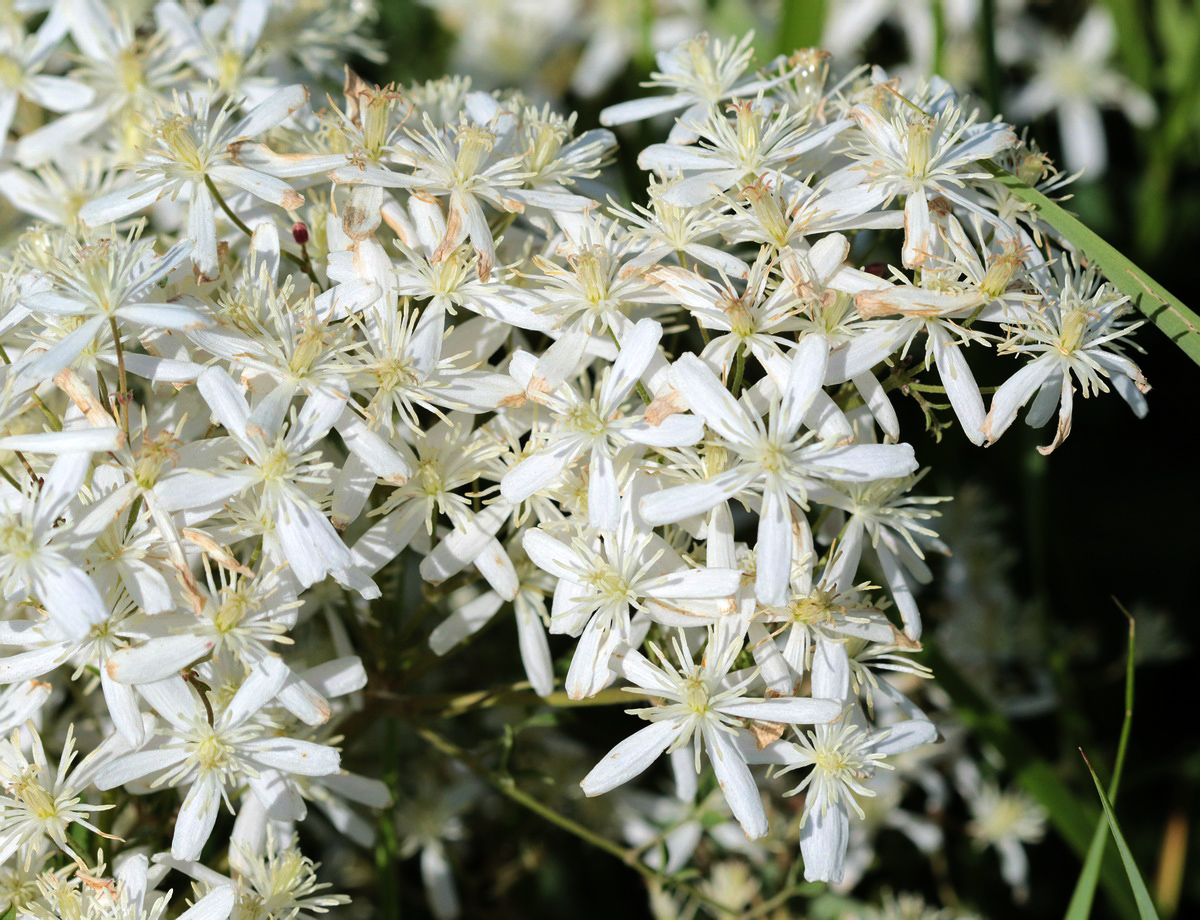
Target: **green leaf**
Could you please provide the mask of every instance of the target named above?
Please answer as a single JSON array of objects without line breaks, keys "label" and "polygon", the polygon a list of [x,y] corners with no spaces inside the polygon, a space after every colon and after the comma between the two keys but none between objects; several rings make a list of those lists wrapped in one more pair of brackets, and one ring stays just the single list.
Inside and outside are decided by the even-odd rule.
[{"label": "green leaf", "polygon": [[1099,779],[1082,749],[1079,749],[1090,772],[1102,805],[1110,829],[1122,862],[1137,905],[1140,920],[1158,920],[1158,915],[1151,896],[1125,840],[1110,802]]},{"label": "green leaf", "polygon": [[[1057,769],[1038,755],[1016,731],[1008,718],[992,707],[986,699],[931,642],[925,640],[924,661],[935,673],[938,685],[949,695],[960,719],[980,739],[995,747],[1021,787],[1045,808],[1051,824],[1064,841],[1082,858],[1089,852],[1093,831],[1101,817],[1095,807],[1083,801],[1062,780]],[[1115,854],[1110,850],[1104,854],[1100,881],[1115,912],[1130,920],[1139,918],[1137,907],[1120,878],[1120,871]]]},{"label": "green leaf", "polygon": [[[1066,920],[1086,920],[1090,915],[1108,837],[1104,821],[1097,823],[1083,868],[1076,885],[1066,915]],[[1111,803],[1116,800],[1125,760],[1131,729],[1134,699],[1135,639],[1135,620],[1118,601],[1118,605],[1129,621],[1125,692],[1125,710],[1115,763],[1108,793]]]},{"label": "green leaf", "polygon": [[1040,216],[1101,269],[1111,283],[1129,297],[1133,306],[1146,316],[1195,362],[1200,364],[1200,317],[1130,260],[1052,200],[994,163],[986,160],[981,163],[1017,198],[1034,206]]},{"label": "green leaf", "polygon": [[822,35],[826,12],[824,0],[782,0],[782,6],[777,34],[777,50],[779,54],[789,55],[798,49],[818,46]]}]

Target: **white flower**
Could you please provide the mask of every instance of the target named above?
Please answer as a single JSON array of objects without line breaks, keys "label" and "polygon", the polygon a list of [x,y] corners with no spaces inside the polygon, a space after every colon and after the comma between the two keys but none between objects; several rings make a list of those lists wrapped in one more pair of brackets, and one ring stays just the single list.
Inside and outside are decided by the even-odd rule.
[{"label": "white flower", "polygon": [[298,414],[289,422],[284,422],[291,400],[291,387],[280,387],[260,401],[252,413],[230,376],[219,368],[208,368],[196,382],[202,394],[245,458],[227,454],[220,470],[176,470],[157,484],[155,494],[168,510],[196,509],[214,505],[251,489],[263,504],[262,512],[274,523],[282,554],[303,587],[350,567],[351,555],[317,502],[302,486],[326,487],[328,465],[314,448],[345,410],[345,396],[319,391],[310,395]]},{"label": "white flower", "polygon": [[1000,437],[1015,419],[1021,407],[1037,394],[1026,420],[1033,428],[1046,424],[1058,406],[1058,426],[1052,443],[1038,450],[1048,455],[1070,434],[1073,415],[1073,395],[1077,378],[1084,397],[1107,391],[1109,379],[1138,416],[1146,413],[1144,393],[1150,389],[1137,365],[1123,354],[1121,339],[1143,323],[1121,321],[1129,311],[1128,300],[1099,278],[1094,265],[1083,269],[1069,264],[1046,284],[1048,300],[1029,325],[1013,328],[1014,338],[1000,347],[1002,351],[1035,356],[997,389],[981,429],[990,444]]},{"label": "white flower", "polygon": [[231,99],[215,109],[213,97],[177,99],[171,113],[163,116],[155,126],[155,144],[144,154],[136,170],[141,177],[128,186],[113,191],[89,203],[80,212],[80,220],[92,226],[106,225],[147,207],[162,198],[186,193],[188,203],[188,234],[193,242],[192,261],[202,278],[216,278],[218,253],[214,199],[208,184],[221,181],[292,212],[304,204],[303,196],[274,176],[230,162],[230,145],[254,137],[280,124],[308,101],[308,93],[301,85],[283,87],[238,120],[233,121],[235,105]]},{"label": "white flower", "polygon": [[[21,729],[16,729],[10,739],[0,740],[0,863],[6,862],[20,851],[19,859],[27,868],[44,840],[48,840],[83,867],[84,861],[73,845],[70,835],[71,826],[76,824],[102,836],[109,837],[92,823],[92,814],[114,807],[110,805],[90,805],[82,801],[81,794],[90,784],[89,764],[81,763],[71,770],[76,756],[73,725],[68,727],[62,753],[56,769],[48,762],[40,734],[30,723],[23,738]],[[26,742],[31,750],[31,757],[23,753]]]},{"label": "white flower", "polygon": [[128,323],[153,329],[186,329],[204,325],[208,320],[189,306],[162,301],[161,285],[192,251],[192,241],[182,241],[161,255],[154,252],[154,239],[141,239],[141,225],[132,230],[126,239],[104,239],[88,245],[74,247],[68,258],[54,264],[51,287],[24,295],[22,302],[32,313],[84,319],[69,334],[38,360],[49,376],[69,365],[101,335]]},{"label": "white flower", "polygon": [[936,729],[929,721],[913,720],[872,732],[849,717],[831,725],[817,725],[793,743],[776,741],[777,755],[786,765],[781,772],[810,767],[809,773],[788,795],[806,792],[800,839],[806,881],[841,881],[848,839],[850,811],[864,817],[856,797],[875,795],[862,782],[878,769],[892,769],[883,761],[887,756],[907,751],[932,741],[936,736]]},{"label": "white flower", "polygon": [[571,698],[592,696],[608,682],[608,662],[621,643],[633,642],[631,610],[636,610],[667,626],[696,626],[733,611],[731,598],[741,579],[740,570],[716,567],[690,568],[662,537],[641,526],[632,509],[643,489],[638,487],[623,499],[619,526],[613,531],[585,530],[565,541],[540,528],[524,532],[522,544],[531,561],[558,579],[551,614],[551,632],[581,636],[565,684]]},{"label": "white flower", "polygon": [[867,481],[904,475],[917,468],[910,445],[892,445],[811,443],[811,436],[796,438],[825,377],[825,346],[817,337],[810,337],[796,350],[783,399],[772,406],[768,424],[724,388],[706,364],[687,354],[673,366],[677,387],[731,455],[729,468],[703,481],[674,486],[646,496],[641,503],[641,513],[649,523],[667,523],[697,514],[758,488],[762,496],[756,555],[756,593],[762,603],[783,605],[794,558],[793,524],[808,529],[803,517],[792,514],[792,502],[804,507],[808,490],[824,480]]},{"label": "white flower", "polygon": [[908,267],[923,265],[932,252],[935,240],[929,201],[935,196],[941,196],[994,225],[1000,220],[963,193],[962,188],[968,180],[990,177],[989,173],[970,170],[970,166],[1016,144],[1016,137],[1010,126],[997,122],[978,124],[952,102],[945,102],[938,112],[930,115],[903,106],[908,101],[901,99],[894,103],[894,114],[866,105],[857,105],[849,113],[862,130],[861,138],[854,141],[854,155],[872,185],[886,190],[889,196],[905,195],[903,262]]},{"label": "white flower", "polygon": [[744,697],[754,675],[738,680],[727,680],[728,672],[741,649],[741,641],[730,642],[725,631],[710,629],[705,658],[697,666],[685,641],[676,639],[674,645],[679,664],[676,668],[656,649],[663,666],[656,666],[634,650],[624,654],[621,671],[637,685],[627,690],[665,699],[665,703],[628,711],[652,723],[614,747],[580,783],[587,796],[602,794],[636,777],[668,750],[677,750],[694,741],[696,768],[699,772],[701,746],[705,749],[734,816],[751,839],[765,835],[768,824],[754,780],[734,739],[744,719],[790,724],[824,722],[836,718],[841,708],[836,701],[825,699],[785,698],[760,699]]},{"label": "white flower", "polygon": [[108,611],[95,585],[74,558],[76,547],[72,546],[71,522],[59,520],[80,490],[91,463],[91,452],[62,453],[39,483],[31,483],[23,494],[0,480],[0,588],[7,599],[14,599],[31,592],[67,636],[83,637],[92,625],[107,619]]},{"label": "white flower", "polygon": [[1059,123],[1059,135],[1068,171],[1085,172],[1089,180],[1099,179],[1107,164],[1107,146],[1100,108],[1119,108],[1134,126],[1145,127],[1155,119],[1156,111],[1152,98],[1109,64],[1116,42],[1116,28],[1109,10],[1093,6],[1087,10],[1070,38],[1064,41],[1044,32],[1037,33],[1035,41],[1026,44],[1024,50],[1036,69],[1032,78],[1014,97],[1006,110],[1016,119],[1031,121],[1051,111],[1056,113]]},{"label": "white flower", "polygon": [[659,70],[652,73],[648,85],[674,89],[671,95],[631,100],[607,107],[600,114],[601,124],[612,127],[684,109],[669,137],[669,143],[685,144],[694,141],[695,135],[689,126],[702,120],[724,99],[753,96],[785,80],[787,73],[766,79],[754,79],[739,83],[752,58],[751,35],[744,36],[736,42],[717,39],[701,34],[655,56]]},{"label": "white flower", "polygon": [[[618,356],[594,396],[586,400],[571,385],[537,375],[540,366],[529,367],[522,354],[514,355],[513,370],[533,398],[547,406],[553,414],[549,429],[536,437],[545,439],[501,478],[501,494],[512,503],[522,502],[552,483],[570,465],[587,451],[589,458],[588,508],[590,525],[603,530],[616,530],[620,513],[620,482],[614,462],[618,452],[632,443],[661,447],[689,446],[700,439],[704,426],[698,417],[676,413],[650,422],[643,414],[624,414],[623,405],[656,353],[663,328],[651,319],[643,319],[624,337]],[[584,346],[579,332],[562,338],[556,346],[568,352],[563,366],[569,377]]]},{"label": "white flower", "polygon": [[107,790],[153,774],[153,785],[188,786],[175,826],[171,855],[179,860],[196,859],[211,833],[227,785],[244,782],[267,796],[276,774],[325,775],[338,771],[340,759],[336,749],[297,739],[277,736],[271,723],[262,717],[261,710],[277,696],[288,676],[288,669],[278,659],[267,659],[253,669],[224,708],[213,714],[211,704],[180,675],[140,686],[139,690],[167,724],[159,729],[145,749],[120,756],[97,771],[96,785]]},{"label": "white flower", "polygon": [[690,174],[685,179],[664,190],[662,196],[667,203],[685,206],[701,204],[738,183],[766,178],[778,182],[784,181],[780,169],[793,163],[803,154],[825,145],[852,124],[845,118],[816,128],[809,124],[803,112],[789,113],[785,108],[777,111],[766,106],[760,98],[757,102],[743,101],[732,105],[735,117],[732,122],[723,114],[713,111],[704,123],[687,123],[699,136],[705,146],[698,148],[669,143],[651,145],[638,155],[639,168],[667,174],[682,170]]}]

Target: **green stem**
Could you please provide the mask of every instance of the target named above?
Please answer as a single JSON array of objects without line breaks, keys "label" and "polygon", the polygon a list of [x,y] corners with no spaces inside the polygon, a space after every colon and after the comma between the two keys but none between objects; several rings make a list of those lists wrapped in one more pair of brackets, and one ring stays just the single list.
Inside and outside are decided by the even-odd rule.
[{"label": "green stem", "polygon": [[503,795],[549,822],[597,848],[613,856],[643,876],[646,880],[674,887],[720,912],[732,916],[737,913],[714,900],[687,883],[658,872],[638,859],[633,852],[556,811],[519,788],[511,777],[489,769],[471,753],[429,727],[414,727],[416,733],[441,753],[461,763]]},{"label": "green stem", "polygon": [[744,344],[739,344],[735,356],[735,362],[734,375],[731,382],[730,391],[735,399],[739,397],[743,386],[746,359],[745,354],[745,348]]},{"label": "green stem", "polygon": [[2,466],[0,466],[0,475],[15,489],[19,492],[23,492],[22,488],[14,477]]},{"label": "green stem", "polygon": [[575,708],[629,704],[636,704],[641,697],[617,688],[607,689],[591,697],[577,700],[569,698],[564,691],[557,691],[545,697],[539,696],[526,681],[497,687],[488,690],[458,694],[415,695],[378,691],[370,695],[375,699],[385,702],[396,711],[445,718],[449,718],[500,705],[517,705],[522,704],[545,705],[557,708]]},{"label": "green stem", "polygon": [[[209,191],[220,208],[239,230],[249,237],[253,235],[252,231],[230,207],[210,177],[205,176],[205,184]],[[308,258],[302,258],[281,247],[280,254],[301,269],[318,288],[323,288]]]},{"label": "green stem", "polygon": [[118,369],[117,416],[117,420],[121,425],[127,444],[131,444],[131,439],[128,407],[130,396],[121,335],[115,317],[109,316],[109,322],[110,330],[114,340]]},{"label": "green stem", "polygon": [[[62,431],[62,423],[58,416],[49,408],[38,394],[35,391],[30,394],[32,398],[39,407],[54,431]],[[11,361],[3,345],[0,345],[0,361],[7,365],[11,365]]]}]

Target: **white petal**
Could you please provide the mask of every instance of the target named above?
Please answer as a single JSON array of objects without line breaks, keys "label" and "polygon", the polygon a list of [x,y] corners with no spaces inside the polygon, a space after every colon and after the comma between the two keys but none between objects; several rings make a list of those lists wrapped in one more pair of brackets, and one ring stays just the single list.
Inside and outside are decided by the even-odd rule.
[{"label": "white petal", "polygon": [[615,746],[588,774],[579,784],[587,796],[600,795],[629,781],[645,771],[678,737],[683,727],[679,721],[667,719],[648,725]]},{"label": "white petal", "polygon": [[231,728],[242,724],[265,707],[267,703],[273,700],[288,678],[290,670],[279,657],[268,657],[256,665],[241,685],[219,718],[221,725]]},{"label": "white petal", "polygon": [[94,584],[87,574],[80,569],[66,564],[38,565],[32,579],[32,588],[57,626],[67,635],[73,638],[81,638],[86,635],[93,625],[103,622],[108,616],[108,610]]},{"label": "white petal", "polygon": [[555,683],[553,667],[545,625],[531,603],[518,596],[515,603],[520,653],[526,674],[535,692],[544,697],[553,693]]},{"label": "white petal", "polygon": [[[278,90],[254,107],[230,132],[231,139],[239,139],[252,138],[278,125],[308,102],[309,94],[306,88],[300,84],[292,84]],[[248,4],[238,4],[244,7]]]},{"label": "white petal", "polygon": [[187,755],[186,751],[163,749],[154,749],[145,751],[136,752],[119,757],[100,768],[95,775],[94,782],[99,790],[109,790],[171,767],[184,761]]},{"label": "white petal", "polygon": [[489,591],[456,609],[431,632],[428,640],[430,648],[437,655],[443,655],[456,645],[475,633],[490,621],[503,603],[503,599],[494,591]]},{"label": "white petal", "polygon": [[984,437],[982,427],[985,415],[983,400],[973,374],[960,346],[952,340],[946,330],[934,324],[929,329],[936,365],[946,392],[964,433],[973,444],[982,444]]},{"label": "white petal", "polygon": [[522,545],[529,558],[540,568],[557,578],[568,580],[579,577],[582,571],[579,556],[568,546],[541,529],[533,529],[525,532],[522,538]]},{"label": "white petal", "polygon": [[748,837],[753,840],[764,836],[768,830],[767,820],[758,789],[747,765],[730,735],[706,723],[703,729],[705,745],[720,787],[735,817]]},{"label": "white petal", "polygon": [[795,724],[812,724],[829,722],[838,718],[842,710],[842,704],[832,699],[824,698],[788,698],[774,698],[764,701],[748,701],[736,700],[717,707],[720,712],[744,718]]},{"label": "white petal", "polygon": [[550,446],[536,450],[507,471],[501,480],[501,493],[508,502],[516,503],[526,500],[554,482],[568,465],[576,459],[583,450],[583,441],[577,437],[563,437]]},{"label": "white petal", "polygon": [[651,579],[640,584],[639,589],[645,596],[657,598],[686,599],[727,597],[737,592],[741,579],[741,573],[738,569],[709,567],[681,570]]},{"label": "white petal", "polygon": [[340,767],[340,756],[337,750],[328,746],[292,738],[276,738],[254,742],[246,747],[251,750],[256,761],[269,767],[290,773],[308,776],[322,776],[336,773]]},{"label": "white petal", "polygon": [[589,466],[588,497],[588,518],[590,526],[607,531],[617,531],[620,519],[620,493],[618,487],[612,458],[603,445],[595,445],[592,450]]},{"label": "white petal", "polygon": [[829,346],[822,336],[810,335],[803,338],[792,354],[792,365],[787,387],[780,407],[783,414],[782,430],[788,437],[798,430],[825,378],[828,359]]},{"label": "white petal", "polygon": [[179,860],[193,860],[198,858],[214,827],[221,802],[220,782],[214,773],[204,772],[191,786],[177,815],[170,855]]},{"label": "white petal", "polygon": [[681,109],[687,104],[687,98],[676,95],[667,96],[647,97],[626,101],[607,107],[601,111],[599,118],[600,124],[606,126],[613,126],[641,120]]},{"label": "white petal", "polygon": [[890,726],[885,737],[873,745],[874,752],[885,754],[897,754],[907,752],[926,744],[933,743],[937,737],[937,730],[934,724],[926,720],[913,719]]},{"label": "white petal", "polygon": [[242,189],[265,201],[269,202],[289,211],[295,211],[304,204],[304,197],[297,192],[287,183],[280,179],[241,166],[221,165],[210,168],[210,174],[214,179],[223,181]]},{"label": "white petal", "polygon": [[155,638],[145,643],[119,649],[109,656],[106,666],[106,673],[113,679],[123,684],[134,685],[158,681],[167,678],[203,657],[214,647],[215,643],[211,637],[202,635],[178,635]]},{"label": "white petal", "polygon": [[709,479],[672,487],[643,497],[639,506],[641,514],[647,523],[653,526],[676,522],[685,518],[704,513],[720,503],[736,496],[749,486],[758,476],[758,471],[750,464],[743,464]]},{"label": "white petal", "polygon": [[159,180],[143,180],[108,193],[85,204],[79,211],[79,219],[84,223],[93,227],[109,224],[152,205],[158,198],[163,189]]},{"label": "white petal", "polygon": [[781,487],[768,483],[763,492],[755,553],[756,577],[755,588],[756,596],[761,603],[773,606],[781,606],[787,603],[790,579],[794,553],[794,542],[789,499]]},{"label": "white petal", "polygon": [[675,363],[672,372],[677,390],[684,396],[693,412],[703,418],[708,426],[724,438],[736,444],[752,444],[756,437],[754,427],[750,422],[746,411],[720,382],[710,368],[694,355],[686,354]]},{"label": "white petal", "polygon": [[849,843],[849,818],[844,802],[828,803],[824,812],[819,804],[808,812],[800,832],[800,845],[806,881],[823,881],[836,884],[842,881],[847,848]]}]

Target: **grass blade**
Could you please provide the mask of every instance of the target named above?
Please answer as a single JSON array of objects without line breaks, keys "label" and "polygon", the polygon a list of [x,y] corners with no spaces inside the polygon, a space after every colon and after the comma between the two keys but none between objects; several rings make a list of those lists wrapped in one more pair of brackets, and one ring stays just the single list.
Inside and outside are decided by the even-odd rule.
[{"label": "grass blade", "polygon": [[1127,877],[1135,899],[1141,920],[1158,920],[1158,915],[1151,896],[1125,840],[1110,802],[1101,783],[1085,753],[1079,749],[1090,772],[1102,805],[1107,822],[1126,872]]},{"label": "grass blade", "polygon": [[1110,281],[1123,293],[1129,296],[1131,303],[1146,316],[1194,361],[1200,364],[1200,317],[1125,256],[1052,200],[991,161],[981,162],[1016,198],[1034,206],[1041,217],[1100,268]]},{"label": "grass blade", "polygon": [[[1105,822],[1099,821],[1094,832],[1085,862],[1065,916],[1066,920],[1086,920],[1090,915],[1108,837]],[[1134,699],[1135,639],[1135,621],[1131,614],[1118,602],[1118,606],[1129,620],[1127,659],[1125,682],[1125,710],[1113,772],[1108,791],[1109,801],[1115,803],[1123,770],[1131,729]]]},{"label": "grass blade", "polygon": [[[932,642],[926,641],[923,661],[934,670],[938,684],[951,698],[958,716],[976,736],[997,749],[1023,789],[1043,806],[1056,833],[1082,858],[1089,852],[1094,828],[1103,817],[1098,810],[1083,801],[1062,780],[1057,769],[1036,753],[1014,729],[1010,721],[993,707]],[[1121,871],[1115,854],[1110,850],[1103,854],[1100,882],[1114,911],[1127,920],[1139,920],[1137,906],[1120,877]]]}]

